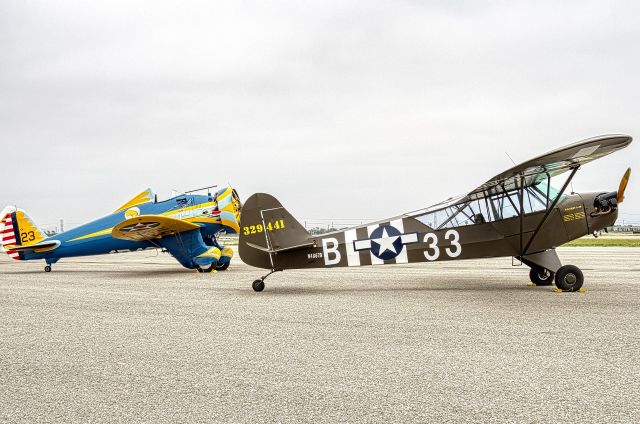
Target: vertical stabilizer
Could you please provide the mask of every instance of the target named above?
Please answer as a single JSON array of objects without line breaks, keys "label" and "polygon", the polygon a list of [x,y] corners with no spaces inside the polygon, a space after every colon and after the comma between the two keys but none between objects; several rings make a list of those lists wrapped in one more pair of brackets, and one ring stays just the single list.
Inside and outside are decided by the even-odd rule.
[{"label": "vertical stabilizer", "polygon": [[1,223],[2,231],[2,237],[1,242],[6,252],[12,259],[19,260],[24,260],[23,253],[12,250],[11,247],[22,246],[28,246],[36,244],[47,238],[46,233],[39,227],[35,223],[23,210],[15,208],[5,208],[6,213],[2,219]]}]

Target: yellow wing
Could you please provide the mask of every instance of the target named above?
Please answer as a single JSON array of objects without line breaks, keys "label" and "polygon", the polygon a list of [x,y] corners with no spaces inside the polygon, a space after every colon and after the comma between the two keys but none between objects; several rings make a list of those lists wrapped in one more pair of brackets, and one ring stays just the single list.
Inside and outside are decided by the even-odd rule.
[{"label": "yellow wing", "polygon": [[112,231],[112,237],[125,240],[138,241],[161,238],[170,235],[201,228],[198,225],[177,219],[156,215],[142,215],[126,220],[114,227]]}]

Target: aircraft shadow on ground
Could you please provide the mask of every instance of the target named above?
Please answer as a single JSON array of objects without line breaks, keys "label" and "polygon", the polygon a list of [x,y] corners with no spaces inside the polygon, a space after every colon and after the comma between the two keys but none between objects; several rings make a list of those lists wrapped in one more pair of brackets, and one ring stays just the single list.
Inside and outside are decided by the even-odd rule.
[{"label": "aircraft shadow on ground", "polygon": [[377,286],[373,287],[364,285],[356,287],[350,284],[349,287],[343,287],[329,286],[325,288],[316,286],[311,287],[279,286],[274,284],[267,287],[264,292],[258,293],[254,293],[249,286],[245,289],[233,288],[215,287],[216,290],[231,290],[239,292],[244,292],[256,296],[265,296],[269,297],[288,296],[294,295],[301,296],[307,296],[323,294],[340,293],[340,294],[351,293],[355,294],[359,293],[418,292],[481,292],[485,293],[498,292],[536,292],[545,291],[552,292],[550,287],[532,287],[524,283],[520,285],[499,285],[493,284],[489,285],[480,283],[472,285],[467,283],[463,286],[444,286],[425,280],[423,285],[401,286]]},{"label": "aircraft shadow on ground", "polygon": [[185,269],[143,270],[115,270],[93,269],[57,269],[50,273],[46,273],[41,270],[35,270],[13,271],[2,272],[2,274],[13,275],[26,275],[41,274],[44,276],[50,275],[69,274],[77,275],[78,274],[91,274],[112,275],[116,275],[127,278],[145,278],[156,276],[179,275],[187,275],[190,273],[195,273],[195,271]]}]

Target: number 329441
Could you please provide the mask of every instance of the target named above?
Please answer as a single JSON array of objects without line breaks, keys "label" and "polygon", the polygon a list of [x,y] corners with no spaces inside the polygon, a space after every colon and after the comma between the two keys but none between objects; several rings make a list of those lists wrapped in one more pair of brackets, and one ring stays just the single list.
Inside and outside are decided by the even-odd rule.
[{"label": "number 329441", "polygon": [[271,222],[267,222],[264,226],[263,224],[251,225],[243,227],[243,235],[248,235],[260,233],[264,232],[266,226],[266,230],[269,231],[284,229],[285,225],[283,219]]}]

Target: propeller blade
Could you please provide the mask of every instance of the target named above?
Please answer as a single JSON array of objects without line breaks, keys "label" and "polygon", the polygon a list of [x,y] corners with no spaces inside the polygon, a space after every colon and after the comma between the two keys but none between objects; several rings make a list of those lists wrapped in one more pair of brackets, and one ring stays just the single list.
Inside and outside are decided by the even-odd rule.
[{"label": "propeller blade", "polygon": [[626,171],[620,182],[620,184],[617,193],[617,201],[618,203],[622,203],[624,199],[624,193],[626,189],[629,179],[631,170],[630,166]]}]

